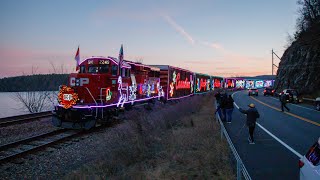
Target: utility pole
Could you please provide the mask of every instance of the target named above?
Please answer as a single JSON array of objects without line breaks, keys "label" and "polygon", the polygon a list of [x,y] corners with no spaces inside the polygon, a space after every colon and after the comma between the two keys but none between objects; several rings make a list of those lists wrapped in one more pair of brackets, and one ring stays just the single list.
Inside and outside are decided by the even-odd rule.
[{"label": "utility pole", "polygon": [[274,64],[274,54],[281,62],[281,58],[279,58],[279,57],[273,50],[272,48],[272,76],[274,71],[274,67],[275,65],[278,69],[278,66]]},{"label": "utility pole", "polygon": [[274,62],[273,55],[273,48],[272,51],[272,77],[273,75],[273,66]]}]

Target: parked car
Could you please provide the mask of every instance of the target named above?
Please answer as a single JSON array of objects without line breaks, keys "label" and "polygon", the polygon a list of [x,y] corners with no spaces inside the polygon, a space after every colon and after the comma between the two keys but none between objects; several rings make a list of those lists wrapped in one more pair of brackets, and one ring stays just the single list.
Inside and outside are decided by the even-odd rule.
[{"label": "parked car", "polygon": [[286,94],[287,96],[287,101],[291,103],[298,103],[302,102],[302,98],[299,95],[297,91],[298,90],[292,89],[285,89],[280,93],[279,94],[279,101],[280,99],[282,94]]},{"label": "parked car", "polygon": [[320,110],[320,97],[317,97],[315,103],[316,108],[319,112]]},{"label": "parked car", "polygon": [[275,90],[271,87],[266,87],[263,92],[263,94],[264,96],[269,95],[274,96],[274,94]]},{"label": "parked car", "polygon": [[248,94],[249,96],[254,95],[258,96],[258,90],[259,89],[253,88],[248,90]]},{"label": "parked car", "polygon": [[300,176],[300,180],[316,180],[320,179],[320,136],[318,140],[318,141],[314,143],[314,144],[303,157],[299,160]]}]

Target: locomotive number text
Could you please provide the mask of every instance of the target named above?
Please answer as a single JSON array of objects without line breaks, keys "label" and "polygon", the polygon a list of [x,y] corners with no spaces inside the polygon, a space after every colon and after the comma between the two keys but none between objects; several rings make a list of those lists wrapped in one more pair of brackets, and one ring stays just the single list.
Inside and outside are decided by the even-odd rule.
[{"label": "locomotive number text", "polygon": [[109,60],[99,60],[99,64],[109,64]]}]

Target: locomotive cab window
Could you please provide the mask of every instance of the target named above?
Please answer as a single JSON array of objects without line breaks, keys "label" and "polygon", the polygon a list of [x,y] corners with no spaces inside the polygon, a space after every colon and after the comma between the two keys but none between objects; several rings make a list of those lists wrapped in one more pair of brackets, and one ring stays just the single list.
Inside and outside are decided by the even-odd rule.
[{"label": "locomotive cab window", "polygon": [[97,66],[89,66],[88,71],[88,73],[98,73],[99,71],[99,67]]},{"label": "locomotive cab window", "polygon": [[130,77],[130,69],[126,69],[126,77]]},{"label": "locomotive cab window", "polygon": [[109,71],[109,65],[100,65],[99,70],[100,73],[108,73]]},{"label": "locomotive cab window", "polygon": [[83,66],[80,66],[80,73],[86,73],[86,68],[83,64]]},{"label": "locomotive cab window", "polygon": [[117,65],[112,65],[112,71],[111,69],[112,73],[112,76],[116,76],[117,74],[117,69],[118,71]]},{"label": "locomotive cab window", "polygon": [[124,77],[125,77],[125,71],[126,69],[125,68],[121,68],[121,76]]}]

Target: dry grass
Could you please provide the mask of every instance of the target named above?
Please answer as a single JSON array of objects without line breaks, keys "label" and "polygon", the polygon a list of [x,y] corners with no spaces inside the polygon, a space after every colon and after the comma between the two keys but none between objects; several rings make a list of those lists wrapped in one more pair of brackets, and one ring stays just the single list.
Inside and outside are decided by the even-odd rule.
[{"label": "dry grass", "polygon": [[230,158],[230,152],[227,144],[224,140],[220,140],[219,132],[219,128],[214,118],[213,99],[213,95],[203,95],[185,99],[178,103],[173,102],[169,105],[164,106],[160,104],[156,105],[156,110],[149,112],[143,110],[131,111],[126,114],[130,119],[123,124],[110,130],[106,136],[105,153],[102,159],[98,160],[86,165],[81,169],[70,174],[65,178],[70,179],[100,179],[107,177],[117,179],[212,179],[235,179],[235,177]]}]

